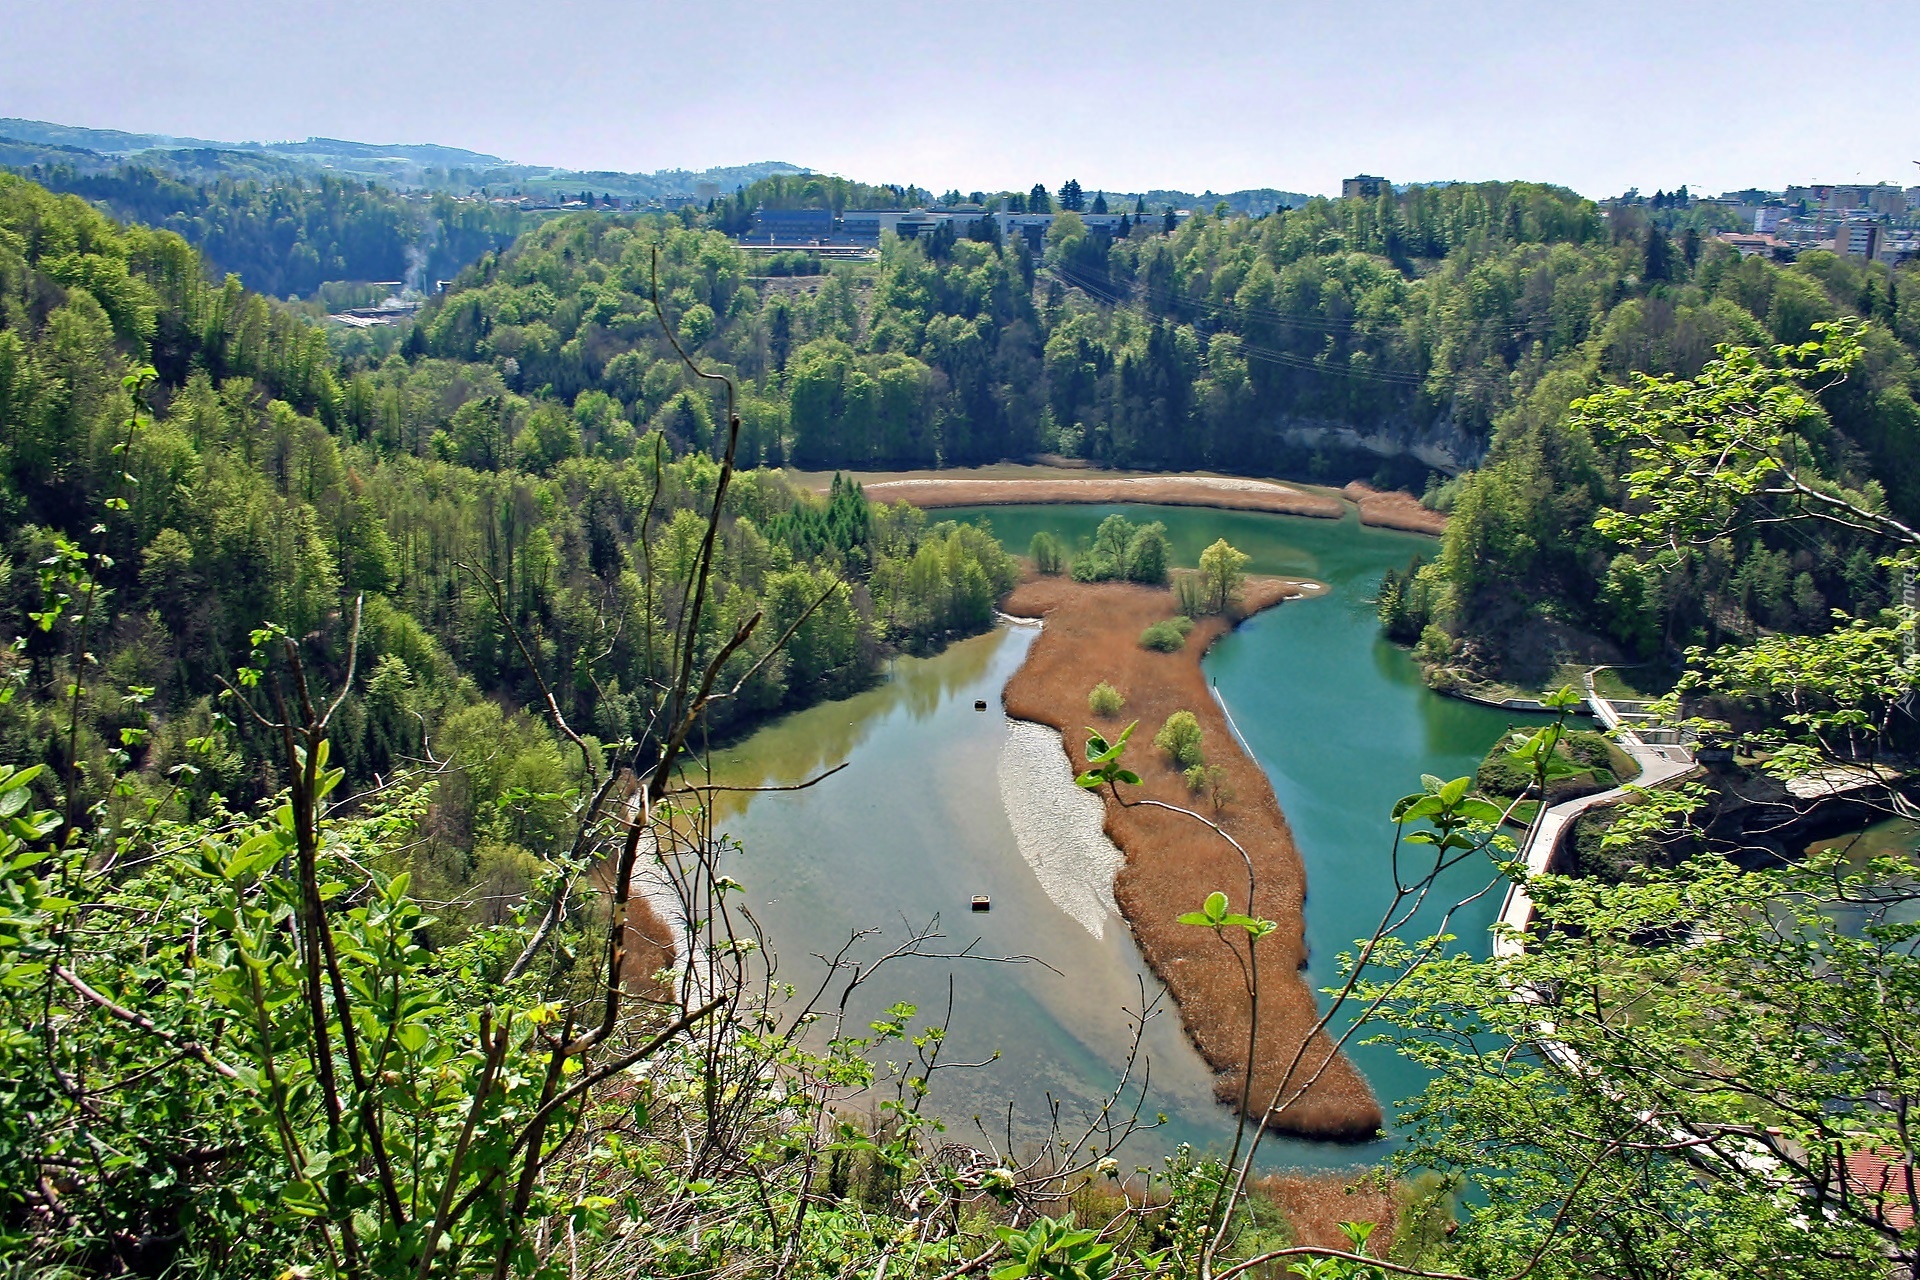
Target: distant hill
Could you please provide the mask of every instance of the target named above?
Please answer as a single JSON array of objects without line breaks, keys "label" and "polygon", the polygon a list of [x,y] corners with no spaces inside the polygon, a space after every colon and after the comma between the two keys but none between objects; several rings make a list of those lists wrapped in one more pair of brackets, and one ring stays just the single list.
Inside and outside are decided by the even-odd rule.
[{"label": "distant hill", "polygon": [[14,118],[0,118],[0,135],[19,142],[69,148],[78,148],[106,155],[124,154],[152,149],[207,148],[231,148],[233,144],[155,134],[136,134],[117,130],[97,129]]},{"label": "distant hill", "polygon": [[436,144],[373,144],[316,137],[311,137],[303,142],[286,142],[267,144],[264,149],[292,156],[334,158],[355,158],[381,160],[397,158],[428,166],[445,168],[464,167],[492,167],[506,163],[497,156]]},{"label": "distant hill", "polygon": [[671,169],[648,173],[577,171],[559,167],[513,163],[494,155],[432,143],[373,143],[316,137],[286,142],[231,142],[75,126],[14,118],[0,118],[0,166],[15,168],[61,165],[83,172],[103,172],[129,162],[199,183],[224,178],[282,180],[308,173],[376,181],[395,188],[462,194],[483,187],[493,191],[542,195],[590,190],[627,199],[694,195],[705,181],[729,191],[767,176],[810,172],[805,167],[774,160],[698,171]]},{"label": "distant hill", "polygon": [[1280,210],[1304,207],[1310,198],[1307,194],[1268,188],[1216,193],[1210,190],[1197,194],[1172,190],[1155,190],[1144,193],[1146,202],[1152,208],[1165,207],[1211,209],[1223,199],[1233,212],[1257,217]]}]

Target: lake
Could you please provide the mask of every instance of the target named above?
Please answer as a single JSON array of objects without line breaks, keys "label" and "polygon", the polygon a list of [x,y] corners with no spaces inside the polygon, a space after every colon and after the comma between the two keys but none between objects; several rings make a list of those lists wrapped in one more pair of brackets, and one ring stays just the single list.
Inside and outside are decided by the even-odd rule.
[{"label": "lake", "polygon": [[[722,827],[742,845],[737,875],[779,958],[781,976],[810,992],[827,956],[861,928],[882,931],[859,946],[872,956],[938,915],[949,950],[1034,959],[1018,962],[914,959],[892,962],[874,979],[862,1020],[900,999],[949,1027],[949,1061],[999,1060],[977,1070],[941,1073],[930,1110],[946,1119],[954,1139],[975,1142],[974,1116],[1003,1136],[1011,1106],[1017,1138],[1060,1106],[1063,1119],[1095,1104],[1123,1061],[1143,982],[1150,996],[1158,989],[1117,917],[1097,937],[1050,900],[1020,850],[998,778],[1008,732],[999,693],[1022,660],[1035,632],[1015,624],[956,644],[932,659],[899,658],[880,687],[789,716],[712,757],[716,780],[735,785],[792,785],[845,762],[846,770],[805,791],[723,796]],[[1077,545],[1113,512],[1166,524],[1176,564],[1193,565],[1203,547],[1222,536],[1251,556],[1250,571],[1317,578],[1332,590],[1254,617],[1216,643],[1204,667],[1275,790],[1306,864],[1310,981],[1319,988],[1335,981],[1339,953],[1372,932],[1390,893],[1391,804],[1427,774],[1466,774],[1517,716],[1431,694],[1407,654],[1380,638],[1371,600],[1384,571],[1435,549],[1431,539],[1336,521],[1190,508],[1045,505],[937,512],[932,517],[986,521],[1016,553],[1044,528]],[[1179,1142],[1222,1147],[1231,1138],[1232,1116],[1212,1099],[1212,1075],[1183,1037],[1175,1012],[1165,1008],[1146,1030],[1153,1082],[1147,1108],[1168,1122],[1130,1150],[1142,1160]],[[1357,1146],[1269,1138],[1262,1151],[1274,1167],[1344,1167],[1378,1160],[1386,1143]],[[1355,1046],[1351,1052],[1387,1108],[1420,1088],[1422,1073],[1388,1049]],[[1455,915],[1450,930],[1480,954],[1499,899],[1490,893]],[[1440,889],[1449,903],[1487,885],[1491,870],[1465,867]],[[1401,933],[1423,937],[1438,914],[1429,910]],[[991,913],[968,912],[972,894],[991,895]]]}]

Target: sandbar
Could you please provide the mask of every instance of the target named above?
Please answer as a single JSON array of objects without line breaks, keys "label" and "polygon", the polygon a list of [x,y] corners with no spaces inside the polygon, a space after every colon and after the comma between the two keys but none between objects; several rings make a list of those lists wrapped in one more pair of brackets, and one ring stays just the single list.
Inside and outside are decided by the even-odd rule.
[{"label": "sandbar", "polygon": [[1233,477],[1189,475],[1120,476],[1075,474],[1036,478],[930,477],[870,480],[863,486],[868,499],[885,503],[905,501],[927,509],[964,506],[1077,503],[1082,504],[1124,503],[1218,508],[1337,519],[1345,512],[1341,499],[1268,481]]},{"label": "sandbar", "polygon": [[[1164,588],[1029,576],[1003,602],[1008,613],[1045,619],[1045,627],[1003,694],[1008,715],[1058,730],[1072,770],[1085,768],[1087,724],[1112,734],[1134,719],[1140,722],[1126,761],[1143,779],[1130,794],[1208,812],[1248,850],[1258,877],[1255,911],[1280,926],[1255,949],[1262,989],[1252,1106],[1262,1108],[1320,1015],[1315,995],[1303,979],[1305,875],[1301,859],[1265,773],[1240,747],[1201,671],[1201,657],[1235,619],[1200,618],[1182,651],[1166,655],[1141,648],[1137,640],[1143,628],[1176,612],[1172,593]],[[1126,807],[1105,795],[1103,830],[1124,854],[1113,895],[1148,964],[1168,987],[1196,1049],[1217,1073],[1216,1093],[1227,1105],[1237,1104],[1246,1063],[1248,1005],[1239,962],[1210,931],[1177,923],[1178,914],[1196,909],[1212,889],[1227,892],[1235,910],[1244,910],[1247,878],[1241,858],[1217,835],[1188,817],[1148,807]],[[1322,1036],[1314,1036],[1291,1080],[1317,1078],[1297,1100],[1267,1122],[1276,1131],[1322,1140],[1364,1141],[1378,1134],[1383,1112],[1361,1073]],[[1151,742],[1162,721],[1182,708],[1199,718],[1207,761],[1222,766],[1230,799],[1216,816],[1204,798],[1191,795],[1178,769]],[[1318,590],[1318,583],[1251,577],[1236,618]],[[1128,699],[1121,716],[1099,722],[1088,713],[1087,691],[1104,678]]]}]

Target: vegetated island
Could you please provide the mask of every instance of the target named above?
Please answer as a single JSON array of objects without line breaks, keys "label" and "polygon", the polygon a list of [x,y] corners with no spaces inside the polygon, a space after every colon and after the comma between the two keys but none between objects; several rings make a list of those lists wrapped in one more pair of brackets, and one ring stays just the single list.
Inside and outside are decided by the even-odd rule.
[{"label": "vegetated island", "polygon": [[[1003,693],[1008,715],[1058,728],[1075,770],[1086,768],[1086,725],[1111,733],[1139,720],[1126,761],[1143,779],[1136,795],[1211,813],[1211,799],[1191,793],[1179,767],[1152,743],[1158,729],[1175,711],[1190,711],[1199,722],[1207,764],[1219,766],[1224,803],[1215,819],[1247,849],[1258,877],[1255,912],[1280,924],[1257,948],[1261,995],[1252,1108],[1262,1109],[1319,1016],[1315,995],[1298,973],[1304,964],[1304,867],[1267,776],[1242,748],[1208,687],[1200,662],[1208,647],[1239,618],[1324,588],[1310,582],[1250,576],[1233,615],[1198,618],[1184,646],[1172,653],[1151,651],[1139,643],[1144,628],[1175,615],[1175,597],[1164,588],[1118,583],[1077,583],[1062,577],[1028,577],[1004,601],[1008,613],[1045,619],[1045,627]],[[1114,893],[1146,960],[1171,992],[1192,1042],[1217,1073],[1216,1092],[1224,1103],[1237,1104],[1247,1059],[1248,1003],[1238,962],[1213,932],[1176,922],[1215,889],[1226,892],[1237,911],[1244,906],[1247,875],[1240,857],[1216,834],[1186,816],[1148,807],[1124,807],[1109,794],[1103,828],[1125,855]],[[1380,1131],[1384,1114],[1363,1076],[1324,1036],[1316,1036],[1301,1056],[1293,1083],[1319,1076],[1300,1098],[1268,1123],[1275,1131],[1321,1140],[1363,1141]],[[1119,715],[1095,720],[1088,708],[1089,689],[1100,680],[1114,685],[1127,700]]]}]

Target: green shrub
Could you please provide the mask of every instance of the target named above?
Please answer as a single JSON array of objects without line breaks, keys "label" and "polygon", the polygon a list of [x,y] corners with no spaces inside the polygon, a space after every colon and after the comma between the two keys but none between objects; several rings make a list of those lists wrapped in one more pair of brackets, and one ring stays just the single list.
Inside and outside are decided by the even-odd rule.
[{"label": "green shrub", "polygon": [[1452,655],[1453,638],[1437,624],[1428,624],[1422,630],[1413,655],[1417,661],[1424,663],[1441,663]]},{"label": "green shrub", "polygon": [[1164,524],[1157,522],[1136,526],[1117,513],[1102,520],[1091,543],[1072,559],[1071,574],[1074,580],[1086,582],[1120,580],[1159,584],[1167,580],[1170,545],[1166,537]]},{"label": "green shrub", "polygon": [[[1572,731],[1561,741],[1557,752],[1563,760],[1584,771],[1556,777],[1548,783],[1547,802],[1553,803],[1617,786],[1619,778],[1613,768],[1613,753],[1619,750],[1602,734],[1591,731]],[[1504,740],[1495,744],[1476,771],[1475,784],[1478,790],[1489,796],[1512,797],[1535,793],[1535,778],[1531,768],[1511,758]]]},{"label": "green shrub", "polygon": [[1101,681],[1093,687],[1088,696],[1089,709],[1095,716],[1110,717],[1118,715],[1125,706],[1125,697],[1107,681]]},{"label": "green shrub", "polygon": [[1511,758],[1506,749],[1506,743],[1502,741],[1496,744],[1478,768],[1475,781],[1478,790],[1488,795],[1509,797],[1523,795],[1533,786],[1535,779],[1529,767]]},{"label": "green shrub", "polygon": [[1172,576],[1172,588],[1179,611],[1182,615],[1195,616],[1206,612],[1205,584],[1201,575],[1197,570],[1176,570]]},{"label": "green shrub", "polygon": [[1125,576],[1131,581],[1157,585],[1166,583],[1170,548],[1165,533],[1165,525],[1159,522],[1152,522],[1136,530],[1127,543]]},{"label": "green shrub", "polygon": [[1219,764],[1204,763],[1193,765],[1183,770],[1182,776],[1190,792],[1196,795],[1204,794],[1210,802],[1212,808],[1217,813],[1227,805],[1234,796],[1226,778],[1226,770]]},{"label": "green shrub", "polygon": [[1066,567],[1066,552],[1061,542],[1053,533],[1044,530],[1034,533],[1029,546],[1029,555],[1037,572],[1044,575],[1059,575]]},{"label": "green shrub", "polygon": [[1142,647],[1161,652],[1172,653],[1182,648],[1186,637],[1193,627],[1193,621],[1188,617],[1182,615],[1154,623],[1144,630],[1139,641]]},{"label": "green shrub", "polygon": [[1179,710],[1168,717],[1154,739],[1154,745],[1167,753],[1183,771],[1204,764],[1204,756],[1201,749],[1202,729],[1197,719],[1191,711]]}]

